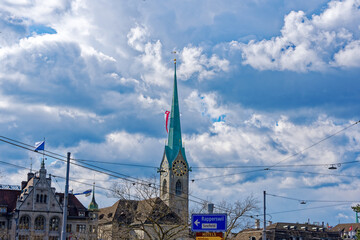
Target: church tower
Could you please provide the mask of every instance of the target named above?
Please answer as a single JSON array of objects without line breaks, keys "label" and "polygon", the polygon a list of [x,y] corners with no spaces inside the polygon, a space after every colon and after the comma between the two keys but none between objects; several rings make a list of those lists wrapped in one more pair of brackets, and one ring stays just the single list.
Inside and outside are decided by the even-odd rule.
[{"label": "church tower", "polygon": [[170,125],[167,144],[166,144],[160,168],[160,198],[176,213],[186,222],[188,221],[188,203],[189,181],[189,166],[186,159],[185,150],[182,143],[181,133],[180,118],[176,72],[176,59],[174,59],[174,79],[173,94],[170,118]]}]

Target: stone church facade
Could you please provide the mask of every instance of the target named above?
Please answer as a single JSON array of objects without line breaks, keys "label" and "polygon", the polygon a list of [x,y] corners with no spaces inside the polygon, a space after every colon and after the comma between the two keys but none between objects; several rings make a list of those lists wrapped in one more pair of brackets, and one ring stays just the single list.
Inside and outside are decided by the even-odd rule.
[{"label": "stone church facade", "polygon": [[[64,194],[60,193],[56,193],[55,188],[51,186],[51,175],[48,175],[43,162],[42,161],[41,169],[35,173],[29,172],[27,176],[27,180],[22,182],[20,190],[0,189],[0,240],[11,240],[15,239],[22,240],[59,240],[61,235],[62,226],[63,210]],[[66,225],[67,239],[97,239],[97,206],[93,194],[93,199],[90,205],[93,209],[86,209],[81,203],[73,194],[69,194],[67,226]]]}]

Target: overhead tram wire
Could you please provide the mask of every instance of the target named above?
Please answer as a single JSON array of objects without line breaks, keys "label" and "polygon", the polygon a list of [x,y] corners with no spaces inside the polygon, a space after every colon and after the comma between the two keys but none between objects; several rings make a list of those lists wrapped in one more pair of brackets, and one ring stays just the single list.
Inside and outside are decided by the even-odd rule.
[{"label": "overhead tram wire", "polygon": [[288,170],[272,169],[268,169],[269,171],[278,172],[283,172],[300,173],[304,174],[321,175],[328,176],[332,176],[349,177],[356,178],[359,176],[353,175],[344,174],[328,173],[314,172],[300,171]]},{"label": "overhead tram wire", "polygon": [[[150,168],[154,168],[156,169],[158,167],[145,165],[137,164],[117,163],[113,162],[101,161],[91,160],[81,159],[71,158],[71,160],[74,160],[88,162],[93,162],[107,164],[119,165],[128,166],[139,167]],[[32,148],[36,148],[32,145],[30,145],[4,136],[0,136],[0,138],[3,138],[9,141],[10,141]],[[53,151],[43,150],[46,152],[55,155],[59,157],[64,157],[64,156],[57,153],[51,152]]]},{"label": "overhead tram wire", "polygon": [[300,201],[305,201],[306,203],[311,202],[329,203],[350,203],[359,202],[359,200],[354,201],[348,200],[344,201],[340,200],[320,200],[300,199],[289,197],[278,195],[267,193],[266,194],[266,195],[274,197],[276,197],[290,200],[297,201],[302,202]]},{"label": "overhead tram wire", "polygon": [[306,151],[311,148],[312,148],[321,143],[342,132],[356,125],[360,122],[360,120],[359,120],[354,123],[332,134],[309,146],[304,149],[289,156],[280,161],[273,165],[268,168],[272,168],[287,160],[300,154]]},{"label": "overhead tram wire", "polygon": [[[0,163],[2,163],[13,166],[18,168],[30,170],[29,168],[15,164],[8,163],[3,161],[0,161]],[[75,179],[71,178],[70,181],[75,182],[86,185],[91,186],[93,186],[93,184],[81,182],[82,181],[73,180]],[[112,189],[99,186],[96,187],[98,188],[110,191],[115,191]],[[190,201],[199,204],[204,204],[204,202],[194,201],[196,200],[190,199],[188,200]],[[65,177],[58,176],[56,175],[51,175],[58,178],[60,178],[65,179]],[[228,209],[220,207],[216,207],[219,209],[223,209],[228,211]],[[136,197],[132,195],[130,195],[133,197]],[[154,189],[158,190],[157,188]],[[206,200],[201,200],[204,201]]]},{"label": "overhead tram wire", "polygon": [[[339,204],[331,205],[316,207],[308,208],[304,209],[300,209],[284,211],[279,212],[269,213],[266,215],[271,215],[284,213],[300,211],[304,211],[314,209],[324,208],[337,206],[346,205],[349,203],[347,202],[348,203],[343,203]],[[31,170],[29,168],[22,166],[5,162],[4,161],[0,161],[2,163],[9,165],[11,165],[18,168]],[[71,177],[70,181],[89,186],[93,186],[92,184],[86,183],[79,181],[76,180],[72,178]],[[190,201],[201,205],[205,203],[204,202],[207,202],[207,201],[202,199],[203,202],[199,202],[191,199],[188,200]],[[113,189],[112,189],[99,186],[96,187],[104,190],[113,191]],[[227,211],[231,211],[229,209],[221,207],[215,205],[215,208],[220,209]],[[258,216],[260,215],[242,215],[245,217],[251,217]],[[65,179],[65,177],[58,176],[56,175],[51,175],[54,177]],[[275,194],[266,194],[272,196]],[[133,199],[137,197],[132,195]],[[291,200],[296,200],[292,198],[291,198]],[[316,200],[311,200],[314,201]]]},{"label": "overhead tram wire", "polygon": [[125,166],[134,167],[148,168],[157,169],[158,167],[146,165],[136,164],[121,163],[111,162],[103,161],[89,160],[73,158],[70,158],[73,160],[83,162],[90,162],[106,164],[115,165]]},{"label": "overhead tram wire", "polygon": [[[83,166],[80,164],[72,163],[77,166],[78,166],[101,173],[102,172],[91,168],[90,167],[100,168],[99,169],[111,172],[116,174],[121,175],[120,179],[130,178],[126,181],[130,181],[134,182],[134,180],[144,182],[144,184],[148,184],[151,183],[137,178],[136,178],[110,170],[100,167],[91,164],[83,163],[82,160],[72,158],[73,161],[77,161],[89,166],[91,167]],[[33,152],[35,148],[34,146],[25,143],[9,138],[2,136],[1,136],[0,141],[4,142]],[[231,176],[237,175],[245,173],[257,172],[266,170],[277,171],[285,171],[283,170],[278,170],[266,168],[262,169],[246,171],[232,174],[220,175],[215,176],[211,177],[192,179],[192,181],[202,180]],[[66,157],[59,154],[48,151],[45,151],[44,155],[61,161],[66,162]],[[341,176],[350,176],[348,175],[330,174],[322,173],[302,172],[296,171],[292,171],[288,170],[287,172],[309,173],[310,174],[328,175]],[[351,161],[347,162],[344,163],[347,163],[358,162],[356,161]],[[59,157],[56,157],[49,154],[50,153]],[[6,140],[1,139],[1,138],[8,139]],[[44,154],[42,153],[36,152],[39,154]],[[20,144],[24,145],[25,146],[21,146]],[[59,158],[60,157],[64,158],[63,159]]]},{"label": "overhead tram wire", "polygon": [[[273,168],[278,166],[281,163],[293,157],[298,155],[319,144],[344,131],[354,126],[360,122],[360,120],[330,135],[311,145],[302,150],[291,155],[278,162],[277,163],[265,168],[260,170],[256,170],[243,172],[231,174],[221,175],[216,176],[212,177],[203,178],[193,179],[193,181],[198,180],[202,180],[214,178],[218,178],[223,177],[236,175],[246,173],[257,171],[269,170],[273,170]],[[344,163],[350,163],[359,162],[357,161],[351,161],[347,162]],[[332,165],[330,164],[325,164],[328,165]]]},{"label": "overhead tram wire", "polygon": [[[160,186],[159,184],[155,184],[141,179],[135,178],[109,170],[96,166],[89,164],[84,163],[86,164],[96,168],[103,169],[106,171],[109,171],[115,174],[110,174],[106,172],[105,172],[75,163],[71,163],[74,165],[90,170],[100,173],[105,174],[111,177],[122,179],[130,182],[139,184],[139,180],[141,184],[146,185],[150,184],[156,186],[149,186],[155,189],[161,191]],[[16,144],[8,141],[2,140],[0,137],[0,141],[2,141],[21,148],[34,152],[35,147],[33,146],[19,141],[4,137],[5,138],[11,141],[16,142]],[[48,151],[43,151],[47,153],[42,153],[36,152],[36,153],[49,157],[65,162],[66,162],[66,157],[59,154]],[[192,197],[201,201],[202,201],[201,205],[202,204],[209,201],[195,196],[190,194],[188,194],[189,198],[190,196]],[[128,179],[127,180],[127,176],[129,178],[135,179],[136,181]],[[18,144],[22,144],[29,147],[25,147]],[[113,175],[116,174],[121,175],[121,177],[119,176]],[[177,196],[177,197],[186,199],[183,197]],[[52,156],[51,154],[55,155],[59,157]],[[77,160],[73,159],[71,160],[75,161]],[[62,157],[65,159],[58,158]]]},{"label": "overhead tram wire", "polygon": [[[53,154],[57,156],[54,156],[50,154],[49,155],[49,151],[40,152],[34,151],[35,147],[32,146],[15,140],[13,141],[17,143],[14,143],[0,138],[0,141],[10,144],[14,146],[22,148],[26,150],[40,154],[44,156],[59,160],[63,162],[66,162],[66,157],[59,154]],[[132,178],[136,180],[140,180],[130,176],[116,172],[112,172],[120,176],[111,175],[114,177],[120,178],[125,180],[135,182],[134,180],[130,180],[126,178]],[[72,162],[73,165],[85,168],[89,170],[95,171],[99,173],[103,173],[105,172],[85,166]],[[98,168],[102,169],[101,168],[90,164],[85,164]],[[23,144],[24,146],[19,145],[19,144]],[[31,146],[31,148],[29,147],[26,146]],[[111,172],[111,170],[107,170],[109,171]],[[109,175],[108,173],[105,174]]]},{"label": "overhead tram wire", "polygon": [[265,169],[258,169],[256,170],[252,170],[246,171],[230,174],[220,175],[208,177],[200,178],[195,178],[191,180],[192,182],[200,180],[204,180],[217,178],[221,178],[231,176],[247,173],[258,172],[265,171]]},{"label": "overhead tram wire", "polygon": [[[160,191],[160,187],[155,187],[160,185],[156,184],[140,179],[129,176],[116,172],[96,166],[89,164],[85,164],[96,168],[103,169],[106,171],[113,172],[111,173],[110,173],[91,168],[91,167],[80,165],[82,164],[74,163],[73,161],[77,161],[73,159],[72,163],[73,165],[77,166],[93,171],[107,175],[111,177],[117,178],[137,184],[147,185],[150,187]],[[67,162],[66,157],[56,153],[52,153],[48,151],[41,152],[34,151],[35,147],[25,143],[15,140],[1,136],[0,137],[0,141],[4,142],[17,147],[22,148],[29,151],[59,160],[63,162]],[[202,201],[201,203],[190,199],[188,200],[200,204],[202,204],[208,201],[189,194],[187,195]],[[177,196],[177,197],[186,199],[183,197]],[[1,137],[6,139],[8,140],[1,139]],[[22,144],[24,146],[22,146],[18,144]],[[65,159],[61,159],[60,157],[64,158]],[[57,155],[55,156],[52,155]],[[116,175],[121,175],[119,176]],[[154,186],[151,185],[156,185]]]},{"label": "overhead tram wire", "polygon": [[225,177],[238,175],[246,173],[259,172],[263,171],[282,172],[287,172],[296,173],[307,174],[318,175],[331,176],[350,177],[359,177],[355,175],[342,174],[330,173],[313,172],[305,171],[286,170],[277,169],[267,168],[263,168],[265,169],[252,170],[241,172],[229,174],[219,175],[210,177],[198,178],[192,179],[192,181],[206,180],[216,178],[223,178]]},{"label": "overhead tram wire", "polygon": [[[322,166],[341,165],[356,163],[360,163],[360,160],[354,160],[352,161],[339,162],[331,163],[311,164],[295,164],[281,165],[277,165],[276,168],[291,167],[311,167]],[[237,165],[239,166],[218,166],[198,167],[192,167],[192,169],[227,169],[246,168],[269,168],[273,166],[271,165],[253,165],[241,166]]]},{"label": "overhead tram wire", "polygon": [[292,212],[303,211],[317,209],[332,207],[347,205],[349,204],[347,203],[341,203],[339,204],[327,205],[323,206],[315,207],[306,208],[298,209],[283,211],[268,213],[271,215],[286,213]]},{"label": "overhead tram wire", "polygon": [[[291,167],[306,167],[321,166],[342,165],[356,163],[360,163],[360,160],[352,160],[354,161],[349,161],[332,163],[310,164],[294,164],[280,165],[276,165],[276,168]],[[250,165],[244,166],[246,165],[242,166],[215,166],[199,167],[193,166],[192,169],[226,169],[247,168],[264,168],[267,170],[274,167],[274,165]],[[158,167],[146,165],[136,164],[121,163],[104,161],[91,160],[87,159],[83,159],[71,158],[71,160],[79,161],[84,162],[90,162],[106,164],[125,166],[133,167],[137,167],[150,168],[157,169]],[[36,148],[32,145],[30,145],[4,136],[0,136],[0,138],[3,138],[13,142],[15,142],[31,148]],[[45,150],[43,151],[60,157],[66,158],[64,156],[53,152],[51,151]],[[0,139],[0,141],[11,143],[6,141],[5,141]],[[239,174],[243,173],[242,171],[241,173],[237,173]],[[29,150],[28,148],[25,149]]]},{"label": "overhead tram wire", "polygon": [[[30,170],[29,168],[25,167],[15,164],[8,163],[3,161],[0,161],[0,163],[2,163],[13,166],[18,168]],[[89,186],[93,186],[93,184],[86,183],[79,181],[76,180],[72,178],[68,179],[73,182],[76,182],[85,185]],[[114,190],[110,188],[100,187],[102,186],[98,186],[96,187],[105,190],[114,192]],[[54,175],[50,175],[53,177],[58,178],[65,179],[65,177]],[[190,201],[199,204],[203,204],[203,202],[199,202],[191,199],[188,200]],[[129,195],[134,199],[136,198],[140,200],[142,200],[138,197],[133,195]],[[59,182],[55,179],[57,183]],[[61,188],[60,185],[59,187]],[[224,209],[226,208],[221,208]]]}]

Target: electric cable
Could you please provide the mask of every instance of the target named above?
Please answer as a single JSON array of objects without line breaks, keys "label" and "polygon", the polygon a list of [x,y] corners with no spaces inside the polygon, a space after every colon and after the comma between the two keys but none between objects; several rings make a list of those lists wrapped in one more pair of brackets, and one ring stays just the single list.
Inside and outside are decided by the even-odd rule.
[{"label": "electric cable", "polygon": [[332,134],[309,146],[300,151],[297,152],[289,156],[273,165],[268,168],[272,168],[285,161],[302,153],[313,147],[314,147],[319,144],[342,132],[356,125],[360,122],[360,120],[352,124]]},{"label": "electric cable", "polygon": [[323,206],[315,207],[307,208],[299,209],[291,210],[283,211],[268,213],[272,215],[278,214],[285,213],[293,212],[302,211],[317,209],[332,207],[346,205],[348,205],[348,203],[343,203],[339,204],[329,205]]},{"label": "electric cable", "polygon": [[252,170],[240,172],[231,174],[221,175],[214,176],[210,177],[199,178],[195,178],[191,180],[192,182],[200,180],[204,180],[217,178],[221,178],[231,176],[237,175],[245,173],[249,173],[256,172],[264,171],[267,169],[260,169],[256,170]]},{"label": "electric cable", "polygon": [[354,201],[348,200],[342,201],[344,200],[316,200],[302,199],[298,199],[290,197],[283,196],[267,193],[265,194],[267,195],[290,200],[299,201],[299,202],[304,201],[307,203],[310,202],[314,202],[331,203],[350,203],[359,202],[359,200]]},{"label": "electric cable", "polygon": [[[151,185],[158,185],[159,187],[159,184],[154,184],[149,182],[145,183],[146,181],[129,176],[116,172],[96,166],[90,164],[82,163],[83,164],[89,165],[106,171],[112,172],[113,173],[104,172],[97,169],[93,169],[87,166],[84,166],[80,164],[72,162],[73,165],[85,168],[86,169],[100,173],[105,174],[109,176],[117,178],[134,183],[139,183],[134,180],[140,181],[140,185],[141,184],[144,185],[148,184],[148,186],[153,188],[157,190],[160,190],[160,188]],[[0,138],[0,141],[22,148],[26,150],[30,151],[49,157],[59,160],[63,162],[66,162],[65,157],[59,154],[54,154],[63,158],[55,157],[57,156],[52,156],[49,151],[45,151],[42,153],[33,150],[32,148],[36,148],[28,144],[25,144],[21,142],[15,140],[16,143],[14,143],[7,140],[11,139],[4,137],[6,140],[4,140]],[[190,199],[188,200],[200,204],[205,204],[203,203],[208,201],[205,200],[188,194],[187,195],[200,200],[204,202],[198,202]],[[178,196],[176,197],[180,198],[187,199],[189,198]],[[19,145],[19,143],[25,145],[23,146]],[[173,193],[168,193],[171,194],[176,195]],[[122,175],[120,176],[122,177],[118,176],[117,175]],[[132,178],[133,179],[128,179],[128,178]],[[73,159],[73,161],[77,161],[75,160]]]},{"label": "electric cable", "polygon": [[315,172],[301,171],[288,170],[272,169],[268,169],[266,170],[277,172],[285,172],[298,173],[307,174],[318,175],[335,176],[348,177],[355,178],[359,176],[344,174],[340,174],[328,173]]}]

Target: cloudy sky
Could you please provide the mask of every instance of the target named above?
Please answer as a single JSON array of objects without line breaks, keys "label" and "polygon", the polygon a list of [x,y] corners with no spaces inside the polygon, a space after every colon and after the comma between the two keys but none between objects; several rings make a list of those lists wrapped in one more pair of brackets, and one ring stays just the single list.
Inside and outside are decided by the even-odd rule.
[{"label": "cloudy sky", "polygon": [[[155,175],[161,160],[167,136],[164,125],[164,111],[170,110],[173,78],[173,51],[176,51],[182,129],[187,158],[192,169],[190,187],[191,196],[218,202],[224,199],[231,202],[253,195],[262,207],[262,191],[296,200],[267,196],[267,210],[272,221],[307,222],[323,222],[335,225],[340,222],[354,222],[355,218],[350,206],[358,200],[360,188],[359,171],[359,146],[360,128],[355,123],[359,120],[360,100],[360,0],[273,1],[257,0],[202,0],[196,1],[116,0],[1,0],[0,6],[0,135],[31,145],[45,138],[47,150],[66,156],[69,151],[74,158],[113,163],[143,165],[151,167],[129,166],[92,162],[88,163],[136,178],[147,178]],[[3,142],[0,145],[0,183],[19,185],[28,171],[4,163],[10,163],[28,168],[39,168],[39,155]],[[115,179],[106,175],[72,166],[71,175],[73,180],[90,183],[95,179],[98,186],[108,188]],[[64,162],[48,157],[46,164],[49,173],[59,177],[64,176]],[[104,189],[98,189],[97,200],[102,208],[116,202]],[[70,188],[79,191],[86,190],[88,186],[71,181]],[[58,191],[64,191],[64,181],[58,177],[54,184]],[[91,199],[81,197],[85,206]],[[328,170],[333,163],[337,170]],[[298,200],[307,200],[304,206]],[[350,201],[344,204],[335,201]]]}]

